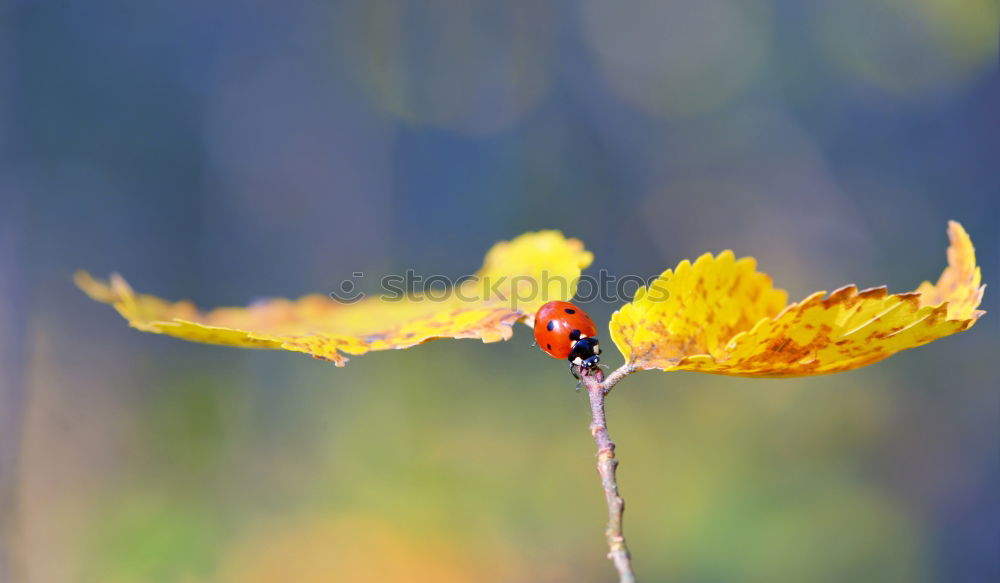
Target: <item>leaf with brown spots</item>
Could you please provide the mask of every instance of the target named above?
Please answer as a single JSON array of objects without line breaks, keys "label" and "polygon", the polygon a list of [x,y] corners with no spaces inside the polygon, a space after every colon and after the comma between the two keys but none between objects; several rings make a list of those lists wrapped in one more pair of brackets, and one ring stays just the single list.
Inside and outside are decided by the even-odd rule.
[{"label": "leaf with brown spots", "polygon": [[489,343],[511,338],[513,324],[524,320],[530,325],[536,309],[549,300],[565,300],[573,296],[582,269],[592,263],[592,256],[578,239],[568,239],[556,231],[541,231],[496,244],[487,254],[480,272],[452,289],[445,298],[414,295],[403,299],[371,298],[345,305],[322,295],[309,295],[297,300],[272,299],[246,307],[220,308],[203,313],[187,300],[174,303],[152,296],[135,293],[123,278],[114,273],[108,282],[98,281],[85,272],[77,272],[75,282],[93,299],[111,305],[135,328],[148,332],[165,334],[197,342],[263,349],[281,349],[306,353],[344,366],[348,355],[364,354],[369,351],[406,348],[438,338],[477,338]]},{"label": "leaf with brown spots", "polygon": [[828,295],[818,291],[800,302],[785,306],[785,292],[772,288],[770,277],[755,271],[753,258],[735,260],[731,251],[700,257],[693,265],[684,260],[675,271],[668,270],[612,316],[611,335],[628,362],[640,369],[687,370],[740,376],[779,377],[825,374],[853,369],[877,362],[899,351],[912,348],[971,327],[984,312],[977,310],[984,291],[971,240],[958,222],[949,222],[948,264],[937,284],[924,283],[914,292],[889,295],[884,287],[860,291],[851,284]]}]

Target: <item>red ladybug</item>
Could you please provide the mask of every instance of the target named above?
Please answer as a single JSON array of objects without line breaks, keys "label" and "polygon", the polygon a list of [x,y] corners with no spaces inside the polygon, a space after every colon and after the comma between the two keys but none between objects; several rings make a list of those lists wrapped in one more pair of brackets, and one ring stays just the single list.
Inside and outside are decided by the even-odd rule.
[{"label": "red ladybug", "polygon": [[586,313],[572,303],[560,301],[552,301],[543,305],[535,314],[534,334],[537,344],[547,353],[555,358],[569,360],[571,372],[577,377],[575,366],[587,370],[597,369],[599,361],[600,347],[596,335],[597,331],[593,321]]}]

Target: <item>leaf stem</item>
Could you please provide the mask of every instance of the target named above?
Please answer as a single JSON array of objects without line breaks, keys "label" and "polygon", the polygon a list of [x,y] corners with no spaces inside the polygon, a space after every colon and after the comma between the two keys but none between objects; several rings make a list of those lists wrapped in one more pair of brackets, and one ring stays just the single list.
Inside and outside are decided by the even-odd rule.
[{"label": "leaf stem", "polygon": [[598,369],[592,372],[578,370],[589,396],[592,418],[590,430],[598,449],[597,454],[597,467],[608,508],[608,521],[605,533],[609,549],[608,557],[613,563],[618,572],[620,583],[635,583],[636,579],[632,569],[631,558],[624,536],[622,522],[624,510],[624,501],[617,490],[616,471],[618,461],[615,456],[615,444],[608,432],[605,411],[605,397],[620,380],[635,370],[633,366],[624,365],[605,378],[602,370]]},{"label": "leaf stem", "polygon": [[636,366],[626,363],[611,373],[603,380],[602,385],[604,394],[607,395],[618,382],[628,375],[636,371]]}]

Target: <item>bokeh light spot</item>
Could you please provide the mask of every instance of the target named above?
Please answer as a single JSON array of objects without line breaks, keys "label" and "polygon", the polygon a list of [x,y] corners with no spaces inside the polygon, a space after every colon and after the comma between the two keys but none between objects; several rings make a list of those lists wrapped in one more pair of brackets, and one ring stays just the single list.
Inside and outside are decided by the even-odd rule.
[{"label": "bokeh light spot", "polygon": [[919,99],[962,88],[996,65],[998,42],[997,22],[1000,15],[997,2],[989,0],[845,0],[815,4],[819,12],[813,20],[819,28],[817,38],[832,65],[848,75],[895,96]]},{"label": "bokeh light spot", "polygon": [[619,3],[591,0],[583,8],[583,25],[585,37],[596,55],[600,71],[609,87],[627,101],[654,115],[673,117],[704,113],[721,107],[738,95],[755,77],[765,59],[769,20],[766,5],[758,2],[736,4],[723,0],[707,0],[692,2],[680,0],[658,1],[647,0],[628,4],[627,10]]},{"label": "bokeh light spot", "polygon": [[378,0],[353,6],[350,17],[338,19],[338,34],[358,40],[343,44],[354,51],[351,64],[362,85],[379,108],[413,124],[449,129],[473,135],[493,134],[514,127],[544,96],[550,85],[550,65],[553,48],[554,14],[546,5],[521,0],[499,3],[477,3],[440,1],[412,4],[391,0]]}]

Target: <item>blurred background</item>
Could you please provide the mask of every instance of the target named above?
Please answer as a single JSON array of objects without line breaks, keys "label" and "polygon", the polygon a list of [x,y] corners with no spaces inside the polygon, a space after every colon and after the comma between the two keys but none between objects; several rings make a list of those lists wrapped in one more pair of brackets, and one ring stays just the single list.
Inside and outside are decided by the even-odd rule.
[{"label": "blurred background", "polygon": [[[595,469],[586,400],[562,365],[530,347],[531,333],[522,325],[508,344],[448,341],[354,358],[345,369],[297,355],[204,346],[141,333],[72,287],[72,271],[122,272],[138,290],[209,307],[332,290],[357,270],[368,274],[361,287],[374,292],[378,276],[404,271],[458,276],[474,272],[490,244],[536,228],[557,228],[584,241],[597,257],[591,271],[652,276],[683,259],[728,248],[753,257],[793,298],[848,283],[907,291],[945,267],[946,220],[961,220],[973,237],[988,284],[1000,274],[1000,78],[997,73],[998,3],[994,0],[765,0],[496,2],[96,0],[88,2],[0,1],[0,581],[39,583],[366,581],[599,582],[613,579],[602,533],[606,512]],[[641,580],[689,582],[979,582],[1000,580],[1000,332],[995,287],[982,306],[991,312],[972,330],[852,373],[794,380],[752,380],[683,373],[641,373],[619,386],[609,400],[609,424],[619,448],[627,534]],[[616,305],[587,304],[602,330]]]}]

